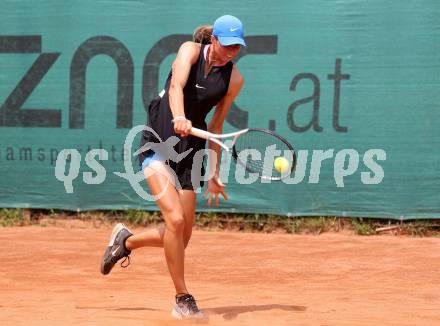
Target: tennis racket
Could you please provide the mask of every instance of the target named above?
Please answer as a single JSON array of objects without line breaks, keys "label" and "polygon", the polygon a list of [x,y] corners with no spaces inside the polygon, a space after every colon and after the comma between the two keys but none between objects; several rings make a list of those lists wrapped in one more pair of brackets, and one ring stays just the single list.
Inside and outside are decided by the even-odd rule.
[{"label": "tennis racket", "polygon": [[[257,173],[260,179],[277,181],[290,176],[293,172],[296,166],[297,157],[294,149],[290,143],[284,138],[272,131],[266,129],[254,128],[250,128],[231,133],[223,134],[216,134],[193,127],[190,132],[191,135],[211,141],[217,144],[226,151],[231,153],[235,161],[246,169],[249,173]],[[275,161],[281,161],[281,168],[273,165]],[[232,143],[227,145],[221,140],[231,139]]]}]

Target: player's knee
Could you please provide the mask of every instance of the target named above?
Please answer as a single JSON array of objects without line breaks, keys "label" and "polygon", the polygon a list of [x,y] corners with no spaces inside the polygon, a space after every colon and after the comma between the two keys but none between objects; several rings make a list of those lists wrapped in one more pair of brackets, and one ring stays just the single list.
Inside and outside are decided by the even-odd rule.
[{"label": "player's knee", "polygon": [[174,216],[167,225],[168,229],[170,229],[171,232],[179,234],[183,234],[184,233],[185,225],[185,221],[183,217],[184,216]]}]

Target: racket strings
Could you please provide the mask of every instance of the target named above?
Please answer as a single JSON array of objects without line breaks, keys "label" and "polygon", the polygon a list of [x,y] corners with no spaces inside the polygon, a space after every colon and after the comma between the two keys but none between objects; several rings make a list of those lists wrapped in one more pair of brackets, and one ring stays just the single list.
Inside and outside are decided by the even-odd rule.
[{"label": "racket strings", "polygon": [[274,159],[281,156],[286,158],[289,162],[289,166],[292,166],[292,162],[294,154],[292,148],[276,135],[266,132],[258,130],[251,130],[237,138],[234,146],[237,157],[237,161],[246,168],[249,172],[258,173],[260,177],[272,179],[277,179],[281,177],[281,172],[274,169]]}]

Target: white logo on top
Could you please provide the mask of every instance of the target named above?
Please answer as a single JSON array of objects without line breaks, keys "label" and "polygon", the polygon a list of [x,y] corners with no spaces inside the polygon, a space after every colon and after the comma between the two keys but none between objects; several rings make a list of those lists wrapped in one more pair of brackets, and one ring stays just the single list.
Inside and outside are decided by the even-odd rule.
[{"label": "white logo on top", "polygon": [[119,245],[112,253],[112,256],[116,256],[116,254],[118,251],[120,247]]}]

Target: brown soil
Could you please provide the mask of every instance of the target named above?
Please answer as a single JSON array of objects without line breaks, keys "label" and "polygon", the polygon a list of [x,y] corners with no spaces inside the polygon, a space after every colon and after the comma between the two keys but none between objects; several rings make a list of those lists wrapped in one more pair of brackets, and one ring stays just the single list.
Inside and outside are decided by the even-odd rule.
[{"label": "brown soil", "polygon": [[[189,289],[197,298],[199,306],[209,314],[209,325],[400,325],[440,325],[440,239],[385,236],[363,237],[345,234],[331,233],[318,236],[308,235],[267,234],[225,232],[209,232],[196,230],[186,253],[186,276]],[[133,252],[131,265],[126,269],[116,266],[110,275],[102,276],[99,271],[101,256],[107,244],[111,226],[76,220],[55,225],[0,228],[0,238],[3,246],[0,255],[0,320],[2,325],[185,325],[189,323],[173,321],[170,315],[173,302],[173,288],[167,269],[162,248],[143,248]]]}]

